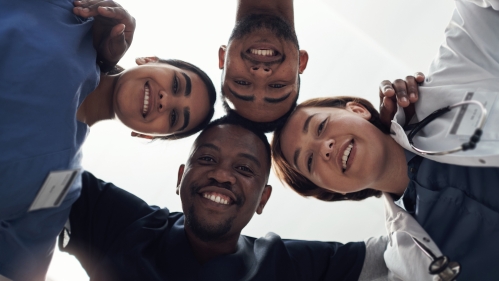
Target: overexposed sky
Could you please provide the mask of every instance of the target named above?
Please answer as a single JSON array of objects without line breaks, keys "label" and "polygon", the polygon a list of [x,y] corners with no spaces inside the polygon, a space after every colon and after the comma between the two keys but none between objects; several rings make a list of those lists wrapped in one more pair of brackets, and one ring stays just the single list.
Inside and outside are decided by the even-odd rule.
[{"label": "overexposed sky", "polygon": [[[299,102],[313,97],[333,95],[359,95],[378,105],[378,84],[384,79],[402,78],[417,71],[426,71],[443,38],[443,33],[454,7],[454,0],[437,1],[431,0],[410,1],[406,0],[295,0],[295,26],[301,48],[307,50],[310,57],[308,66],[301,78],[301,88]],[[164,58],[178,58],[195,64],[207,72],[220,92],[220,74],[218,67],[218,46],[226,44],[235,20],[236,0],[189,0],[177,1],[145,0],[139,1],[118,1],[138,20],[133,45],[119,64],[126,68],[133,66],[135,57],[155,55]],[[84,147],[83,167],[103,180],[108,181],[139,196],[150,204],[168,208],[172,211],[181,211],[180,199],[175,193],[178,166],[185,162],[194,137],[174,142],[150,142],[130,137],[130,130],[117,121],[105,121],[92,127]],[[262,215],[256,215],[243,231],[246,235],[261,236],[271,231],[287,238],[344,242],[357,241],[384,234],[384,211],[381,199],[371,199],[361,202],[326,203],[313,199],[304,199],[283,186],[272,174],[268,182],[273,186],[273,193]],[[86,274],[73,257],[56,250],[48,275],[48,280],[88,280]],[[215,117],[223,116],[222,105],[217,101]]]}]

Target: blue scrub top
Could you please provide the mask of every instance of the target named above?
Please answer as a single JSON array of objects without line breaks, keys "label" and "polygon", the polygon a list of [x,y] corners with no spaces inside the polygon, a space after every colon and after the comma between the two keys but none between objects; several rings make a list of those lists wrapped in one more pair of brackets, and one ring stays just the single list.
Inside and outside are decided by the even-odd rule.
[{"label": "blue scrub top", "polygon": [[[0,220],[7,220],[25,214],[50,171],[80,168],[80,149],[89,128],[76,120],[76,112],[83,99],[98,86],[100,72],[96,64],[96,52],[92,44],[92,20],[83,19],[73,14],[73,4],[71,0],[58,0],[46,1],[0,0],[0,97]],[[78,179],[70,191],[75,201],[81,185]]]},{"label": "blue scrub top", "polygon": [[416,155],[406,150],[406,157],[408,164],[408,173],[411,180],[404,194],[396,203],[411,213],[439,247],[443,254],[449,257],[451,261],[458,261],[462,267],[458,280],[499,280],[499,168],[485,168],[461,166],[439,163]]}]

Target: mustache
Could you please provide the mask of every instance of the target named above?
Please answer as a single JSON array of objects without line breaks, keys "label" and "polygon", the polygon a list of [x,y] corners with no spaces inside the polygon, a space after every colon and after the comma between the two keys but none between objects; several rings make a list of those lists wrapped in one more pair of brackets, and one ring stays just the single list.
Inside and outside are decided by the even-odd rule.
[{"label": "mustache", "polygon": [[226,189],[230,191],[235,195],[236,199],[235,205],[241,205],[244,203],[244,199],[238,193],[233,190],[233,186],[229,183],[225,182],[221,183],[213,179],[211,179],[207,182],[202,184],[199,184],[195,183],[190,187],[191,195],[194,196],[199,193],[199,190],[207,186],[215,186],[221,188]]}]

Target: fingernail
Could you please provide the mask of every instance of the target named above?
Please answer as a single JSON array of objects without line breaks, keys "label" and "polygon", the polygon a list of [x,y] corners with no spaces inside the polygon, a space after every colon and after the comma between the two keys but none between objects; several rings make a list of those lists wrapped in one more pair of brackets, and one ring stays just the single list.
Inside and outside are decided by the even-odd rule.
[{"label": "fingernail", "polygon": [[410,96],[411,99],[415,99],[416,97],[417,96],[413,93],[411,93]]},{"label": "fingernail", "polygon": [[402,97],[401,100],[401,101],[405,103],[406,102],[408,101],[406,97]]}]

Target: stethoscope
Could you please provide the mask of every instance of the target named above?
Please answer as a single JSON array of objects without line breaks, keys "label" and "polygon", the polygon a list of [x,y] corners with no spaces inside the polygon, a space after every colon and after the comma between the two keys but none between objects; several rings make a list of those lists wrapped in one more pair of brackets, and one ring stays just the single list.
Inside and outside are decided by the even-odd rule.
[{"label": "stethoscope", "polygon": [[[484,126],[487,115],[487,111],[483,104],[477,101],[473,100],[467,100],[445,107],[439,109],[435,111],[429,115],[421,121],[417,123],[409,125],[404,128],[405,131],[410,131],[407,137],[410,144],[413,149],[421,154],[426,155],[444,155],[452,153],[474,149],[479,141],[482,134],[482,130]],[[479,122],[477,127],[474,133],[470,138],[469,142],[466,142],[459,146],[449,150],[443,151],[429,151],[421,149],[415,147],[413,141],[413,137],[425,126],[437,118],[446,113],[450,111],[454,108],[470,104],[474,104],[478,106],[481,110],[481,114]]]},{"label": "stethoscope", "polygon": [[444,281],[455,281],[459,274],[461,268],[459,263],[450,261],[447,256],[436,257],[433,252],[417,239],[413,237],[412,238],[415,243],[432,261],[429,267],[429,274],[438,276],[433,280]]}]

